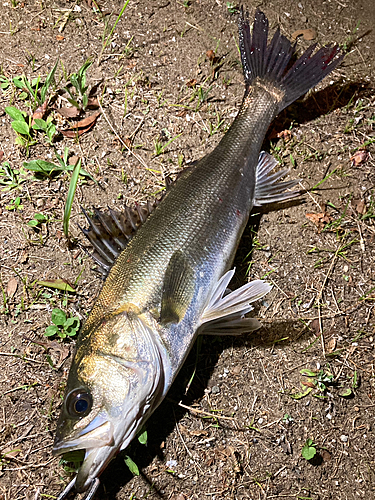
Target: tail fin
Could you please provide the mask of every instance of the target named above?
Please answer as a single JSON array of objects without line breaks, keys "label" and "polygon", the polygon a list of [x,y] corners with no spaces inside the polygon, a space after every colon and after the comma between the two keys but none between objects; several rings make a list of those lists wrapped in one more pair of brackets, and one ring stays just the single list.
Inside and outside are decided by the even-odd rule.
[{"label": "tail fin", "polygon": [[257,9],[254,22],[252,35],[251,36],[249,23],[242,9],[239,22],[239,33],[240,49],[245,81],[247,90],[256,78],[275,84],[281,88],[285,93],[278,110],[279,112],[312,88],[339,65],[343,59],[344,55],[340,53],[340,47],[328,45],[323,47],[312,56],[317,44],[310,46],[296,62],[288,70],[287,67],[296,51],[296,44],[292,45],[286,37],[280,34],[279,27],[276,31],[271,41],[267,47],[268,29],[268,20],[264,13]]}]

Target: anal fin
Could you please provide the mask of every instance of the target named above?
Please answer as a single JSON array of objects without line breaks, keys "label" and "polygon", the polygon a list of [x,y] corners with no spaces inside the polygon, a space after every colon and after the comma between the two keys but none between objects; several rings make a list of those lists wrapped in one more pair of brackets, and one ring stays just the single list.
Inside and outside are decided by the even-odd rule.
[{"label": "anal fin", "polygon": [[300,191],[286,191],[297,185],[300,179],[295,179],[282,182],[278,182],[290,172],[286,169],[271,174],[272,170],[279,164],[271,155],[263,151],[260,153],[256,173],[256,184],[254,196],[254,205],[258,206],[270,203],[280,202],[294,198],[300,195]]}]

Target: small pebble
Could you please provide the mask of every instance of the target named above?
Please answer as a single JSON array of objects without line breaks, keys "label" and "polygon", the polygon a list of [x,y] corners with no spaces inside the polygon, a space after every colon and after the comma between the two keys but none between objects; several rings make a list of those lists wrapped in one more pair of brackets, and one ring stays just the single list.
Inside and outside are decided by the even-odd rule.
[{"label": "small pebble", "polygon": [[341,441],[345,443],[348,441],[348,436],[344,435],[341,435],[340,438]]},{"label": "small pebble", "polygon": [[211,390],[212,394],[219,394],[220,392],[220,390],[219,386],[215,386],[217,385],[213,386]]}]

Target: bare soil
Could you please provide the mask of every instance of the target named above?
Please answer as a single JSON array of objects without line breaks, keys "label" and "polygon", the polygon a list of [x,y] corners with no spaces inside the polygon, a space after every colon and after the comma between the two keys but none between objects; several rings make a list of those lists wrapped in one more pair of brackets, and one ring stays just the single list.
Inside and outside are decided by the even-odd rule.
[{"label": "bare soil", "polygon": [[[268,15],[272,31],[278,24],[289,39],[296,30],[310,29],[317,44],[341,43],[348,53],[341,67],[304,100],[294,104],[272,124],[264,146],[301,179],[301,189],[307,190],[301,200],[254,214],[240,244],[236,261],[238,282],[265,277],[275,286],[255,311],[265,326],[255,334],[236,338],[205,338],[191,353],[168,397],[148,422],[148,444],[133,443],[127,452],[141,472],[133,477],[121,455],[107,467],[96,498],[107,499],[335,499],[374,498],[375,488],[375,409],[374,336],[375,264],[374,75],[375,1],[267,0],[255,3],[245,2],[251,17],[257,5]],[[67,146],[70,157],[79,157],[96,182],[82,178],[75,195],[70,222],[71,243],[67,243],[61,223],[71,174],[38,179],[20,175],[13,189],[0,191],[0,231],[2,300],[0,307],[0,500],[56,498],[71,476],[50,452],[75,338],[61,341],[43,336],[55,306],[84,321],[103,282],[80,245],[87,245],[76,223],[85,224],[80,207],[122,207],[125,203],[147,200],[164,187],[166,176],[178,173],[182,167],[213,149],[230,124],[242,100],[243,83],[237,47],[237,17],[224,1],[131,0],[103,51],[103,45],[123,5],[120,1],[93,1],[0,1],[0,60],[2,75],[10,80],[17,75],[44,79],[59,58],[55,89],[48,113],[67,102],[63,89],[68,75],[77,71],[89,57],[94,62],[87,72],[89,89],[95,87],[102,104],[101,116],[91,130],[74,140],[59,134],[53,142],[60,155]],[[17,171],[26,160],[41,159],[56,162],[54,151],[41,133],[27,151],[15,144],[16,135],[4,107],[14,106],[30,114],[30,99],[22,100],[21,91],[12,85],[0,91],[0,164],[6,162]],[[77,292],[66,294],[38,285],[37,281],[59,279],[72,283]],[[315,457],[309,461],[300,454],[308,438],[314,443]],[[27,224],[39,212],[49,219],[34,229]],[[302,39],[298,43],[302,49],[312,42]]]}]

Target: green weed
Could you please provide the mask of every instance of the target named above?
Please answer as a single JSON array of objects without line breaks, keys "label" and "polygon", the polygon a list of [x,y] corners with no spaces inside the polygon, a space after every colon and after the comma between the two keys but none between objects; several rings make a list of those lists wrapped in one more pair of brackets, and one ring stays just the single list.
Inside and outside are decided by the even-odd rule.
[{"label": "green weed", "polygon": [[87,60],[78,71],[77,73],[73,73],[69,78],[71,85],[75,88],[75,93],[68,87],[63,88],[69,95],[68,101],[74,106],[78,109],[85,110],[88,104],[88,95],[87,93],[88,87],[86,84],[86,73],[88,69],[92,64],[92,60]]},{"label": "green weed", "polygon": [[27,115],[16,108],[12,106],[5,108],[5,112],[9,115],[12,120],[11,125],[13,129],[17,134],[16,138],[15,143],[27,149],[27,154],[30,146],[36,143],[32,136],[31,119]]},{"label": "green weed", "polygon": [[22,166],[19,170],[17,169],[13,169],[8,161],[4,161],[0,167],[0,185],[6,186],[1,191],[9,191],[13,189],[21,189],[21,184],[27,180],[27,173]]},{"label": "green weed", "polygon": [[33,218],[26,224],[30,227],[35,228],[40,227],[41,224],[46,223],[49,221],[48,217],[43,214],[39,213],[35,213]]},{"label": "green weed", "polygon": [[177,136],[173,137],[170,139],[164,144],[158,140],[154,141],[154,146],[155,150],[154,154],[155,156],[159,156],[164,153],[167,147],[174,141],[179,138],[182,134],[178,134]]},{"label": "green weed", "polygon": [[22,211],[24,207],[23,206],[21,203],[21,198],[19,197],[15,197],[17,198],[12,199],[9,205],[5,206],[6,210],[13,211]]},{"label": "green weed", "polygon": [[301,454],[303,458],[308,461],[313,459],[315,456],[317,452],[316,446],[313,441],[312,439],[308,438],[305,443],[302,449]]},{"label": "green weed", "polygon": [[76,335],[79,329],[80,325],[80,319],[75,316],[67,318],[65,312],[58,308],[53,308],[51,315],[51,319],[53,324],[47,327],[45,331],[44,335],[48,337],[56,335],[63,339],[67,337],[67,336],[72,337]]},{"label": "green weed", "polygon": [[63,227],[64,233],[67,238],[69,237],[69,224],[72,206],[76,189],[81,168],[81,159],[79,159],[75,167],[71,177],[69,188],[68,192],[64,211],[63,222]]}]

